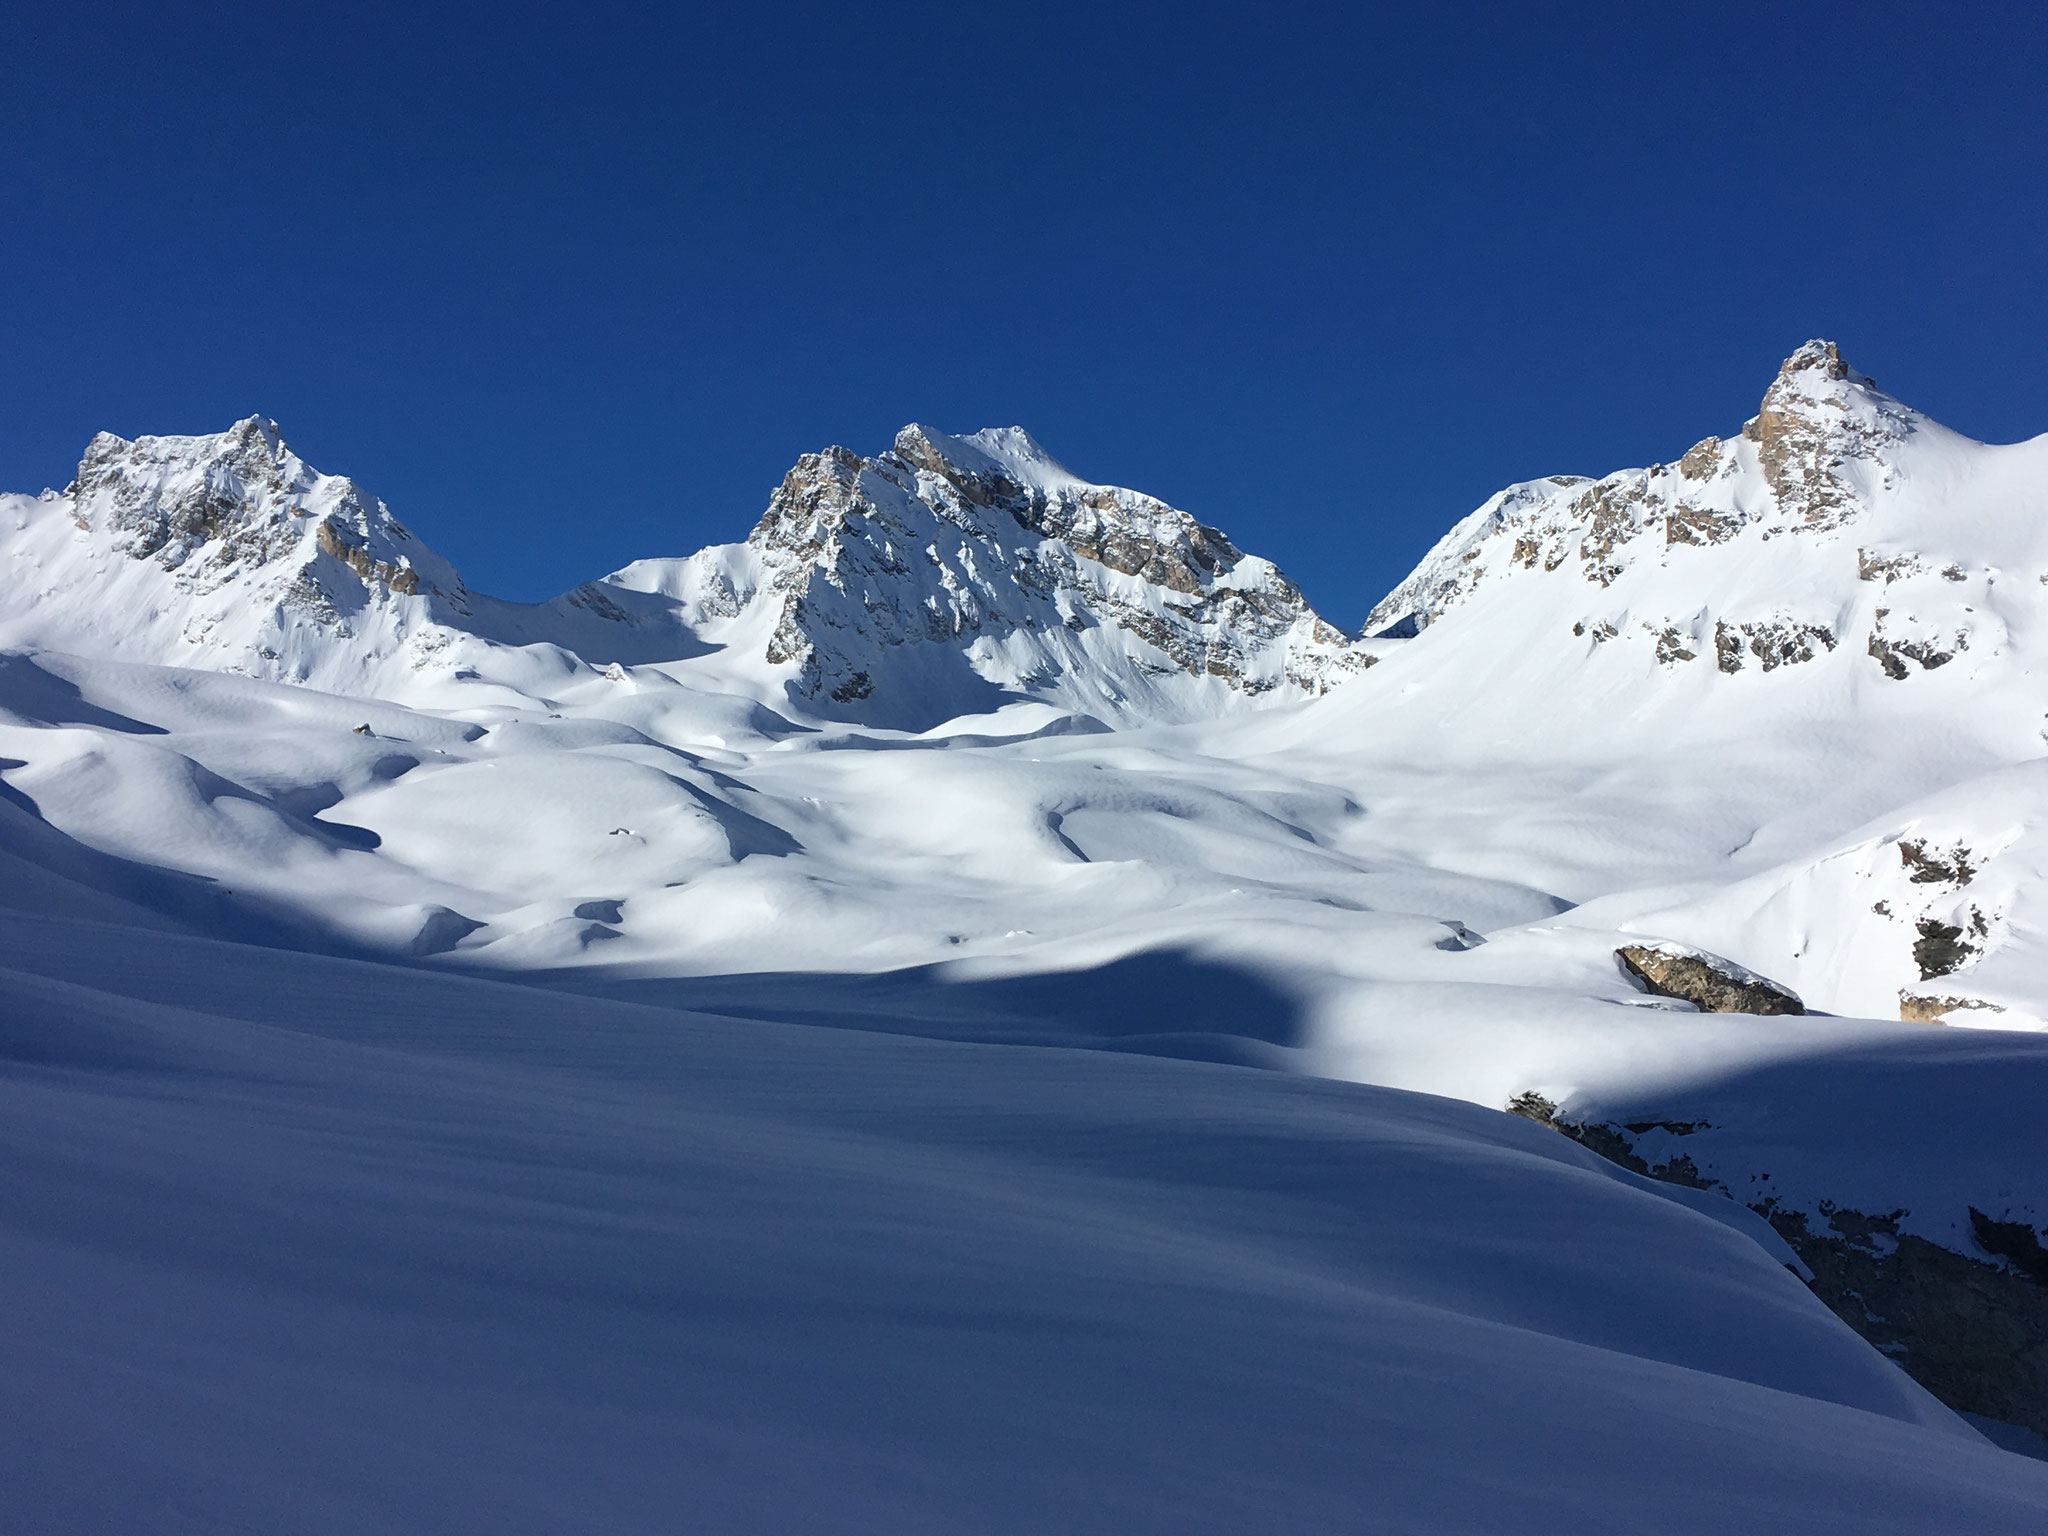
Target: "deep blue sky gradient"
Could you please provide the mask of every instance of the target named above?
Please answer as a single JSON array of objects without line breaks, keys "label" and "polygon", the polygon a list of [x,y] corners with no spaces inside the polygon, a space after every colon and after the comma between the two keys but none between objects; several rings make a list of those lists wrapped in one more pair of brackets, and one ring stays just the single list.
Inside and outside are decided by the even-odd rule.
[{"label": "deep blue sky gradient", "polygon": [[1818,333],[1905,399],[1972,436],[2008,441],[2048,429],[2048,27],[2038,7],[1783,5],[1472,6],[750,5],[13,6],[0,12],[8,80],[0,169],[8,232],[0,247],[0,487],[62,486],[90,434],[212,431],[253,410],[275,416],[311,463],[360,478],[485,591],[536,599],[635,558],[743,536],[795,455],[835,441],[872,454],[913,418],[955,431],[1021,422],[1081,474],[1158,493],[1280,562],[1334,621],[1353,624],[1453,519],[1510,480],[1664,460],[1749,416],[1781,356]]}]

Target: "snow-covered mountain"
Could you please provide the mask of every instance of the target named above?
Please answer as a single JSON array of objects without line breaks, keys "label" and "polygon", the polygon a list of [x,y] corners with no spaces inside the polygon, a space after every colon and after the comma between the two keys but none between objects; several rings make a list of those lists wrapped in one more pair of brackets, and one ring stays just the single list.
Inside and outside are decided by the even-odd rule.
[{"label": "snow-covered mountain", "polygon": [[746,541],[675,560],[644,560],[543,605],[513,605],[469,592],[454,570],[354,481],[314,471],[287,448],[275,424],[254,416],[213,437],[95,438],[68,490],[0,508],[0,556],[29,593],[7,613],[0,641],[237,673],[374,696],[434,696],[437,682],[496,679],[533,689],[622,662],[676,663],[716,653],[698,672],[806,713],[914,728],[1032,698],[1107,720],[1199,718],[1256,701],[1310,696],[1371,663],[1268,561],[1240,554],[1222,533],[1142,493],[1080,481],[1018,427],[955,437],[911,425],[886,454],[864,460],[839,447],[801,458]]},{"label": "snow-covered mountain", "polygon": [[1370,710],[1385,729],[1387,692],[1420,685],[1460,696],[1435,750],[1467,753],[1510,743],[1526,762],[1591,751],[1616,764],[1656,760],[1667,783],[1659,816],[1685,815],[1730,792],[1717,775],[1758,772],[1776,786],[1783,832],[1731,850],[1783,854],[1724,893],[1658,903],[1636,917],[1737,954],[1842,1012],[2048,1022],[2039,824],[2048,659],[2048,436],[2008,447],[1973,442],[1899,403],[1817,340],[1793,353],[1740,433],[1704,439],[1675,462],[1588,479],[1563,475],[1510,487],[1463,520],[1373,612],[1366,629],[1422,632],[1400,648],[1402,662],[1341,710]]},{"label": "snow-covered mountain", "polygon": [[745,544],[711,549],[682,562],[639,561],[605,583],[678,598],[692,627],[790,669],[788,691],[803,707],[881,725],[920,726],[995,707],[1005,696],[1036,698],[1106,718],[1198,718],[1252,699],[1311,695],[1368,664],[1269,561],[1240,554],[1222,533],[1149,496],[1079,480],[1019,427],[954,437],[912,424],[886,453],[865,460],[840,447],[804,456],[784,480]]},{"label": "snow-covered mountain", "polygon": [[[2048,558],[2048,522],[2042,516],[2048,440],[1997,449],[1961,437],[1893,399],[1844,363],[1833,343],[1815,341],[1791,355],[1739,436],[1704,438],[1677,461],[1590,479],[1561,475],[1508,487],[1457,525],[1367,619],[1367,632],[1444,621],[1519,625],[1561,619],[1574,639],[1644,648],[1665,668],[1700,662],[1727,674],[1808,664],[1842,649],[1895,682],[1938,669],[1968,652],[2002,654],[2031,614]],[[1567,654],[1584,651],[1547,626],[1521,636]]]},{"label": "snow-covered mountain", "polygon": [[[227,1260],[276,1206],[319,1213],[285,1248],[346,1302],[315,1305],[277,1279],[278,1319],[306,1305],[332,1355],[372,1338],[371,1401],[458,1390],[463,1344],[412,1373],[408,1306],[476,1265],[478,1355],[508,1372],[479,1466],[518,1467],[528,1422],[616,1422],[512,1378],[540,1306],[580,1392],[615,1401],[608,1317],[621,1275],[692,1276],[662,1317],[738,1316],[767,1269],[783,1277],[729,1375],[709,1370],[689,1321],[657,1328],[674,1381],[799,1394],[816,1355],[902,1372],[901,1401],[960,1404],[959,1464],[1040,1485],[991,1391],[1054,1416],[1130,1379],[1144,1410],[1122,1447],[1155,1471],[1200,1439],[1200,1507],[1154,1524],[1199,1529],[1233,1480],[1286,1479],[1254,1430],[1263,1379],[1325,1357],[1499,1401],[1477,1457],[1433,1418],[1420,1466],[1550,1466],[1550,1417],[1513,1403],[1608,1400],[1629,1456],[1683,1469],[1635,1499],[1569,1505],[1667,1529],[1727,1529],[1705,1489],[1766,1478],[1807,1526],[1918,1529],[1980,1494],[1982,1528],[2030,1529],[2048,1488],[2001,1464],[1834,1319],[1882,1346],[1954,1408],[2048,1431],[2048,1254],[2048,833],[2048,443],[1979,445],[1913,413],[1815,342],[1788,359],[1751,424],[1652,468],[1513,486],[1460,523],[1352,639],[1323,623],[1275,569],[1162,502],[1077,480],[1017,428],[953,437],[912,426],[882,455],[805,455],[745,541],[635,565],[534,606],[478,595],[371,494],[305,466],[261,418],[208,438],[96,439],[67,492],[0,499],[0,1076],[15,1152],[77,1201],[15,1180],[0,1236],[68,1352],[9,1366],[25,1382],[101,1372],[111,1330],[168,1380],[216,1334],[257,1402],[316,1366],[244,1333]],[[948,1344],[868,1345],[914,1295],[985,1342],[1033,1286],[1069,1335],[1105,1340],[1103,1361],[1045,1374],[1037,1333],[941,1382]],[[1703,1014],[1626,964],[1645,949],[1768,978],[1784,1007]],[[1164,1361],[1210,1359],[1221,1316],[1265,1331],[1227,1394],[1188,1397]],[[114,1230],[178,1301],[94,1307],[99,1290],[155,1295],[97,1258]],[[801,1454],[877,1436],[851,1377]],[[1494,1529],[1499,1510],[1454,1508],[1406,1482],[1413,1529]],[[300,1442],[235,1422],[192,1441],[254,1446],[258,1481]],[[1572,1441],[1547,1493],[1615,1482],[1602,1453]],[[1296,1509],[1328,1512],[1358,1492],[1344,1446]],[[932,1525],[998,1528],[968,1486],[934,1496]],[[710,1219],[749,1257],[731,1267],[670,1236]],[[566,1247],[527,1274],[521,1226],[560,1223]],[[755,1373],[788,1328],[815,1329],[816,1354]],[[1100,1261],[1139,1301],[1091,1303]],[[846,1272],[874,1305],[834,1311]],[[757,1204],[793,1235],[759,1246]],[[759,1446],[794,1420],[763,1405]],[[1215,1294],[1153,1315],[1147,1296]]]},{"label": "snow-covered mountain", "polygon": [[315,472],[287,448],[274,423],[252,417],[215,436],[124,439],[103,432],[88,446],[71,487],[38,498],[10,497],[0,515],[0,555],[7,571],[6,644],[57,645],[84,653],[285,680],[340,691],[372,691],[379,680],[376,665],[432,624],[451,625],[467,616],[468,598],[456,573],[351,479]]}]

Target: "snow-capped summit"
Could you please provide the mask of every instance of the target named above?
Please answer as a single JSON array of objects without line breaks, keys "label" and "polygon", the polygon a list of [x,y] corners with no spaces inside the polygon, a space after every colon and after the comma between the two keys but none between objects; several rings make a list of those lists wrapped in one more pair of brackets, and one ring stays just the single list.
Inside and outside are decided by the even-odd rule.
[{"label": "snow-capped summit", "polygon": [[16,597],[0,615],[0,641],[11,647],[44,646],[350,689],[365,685],[365,668],[423,625],[465,623],[469,597],[453,568],[395,519],[383,503],[349,478],[319,473],[289,450],[275,422],[254,415],[215,435],[124,438],[102,432],[88,445],[73,482],[63,493],[3,498],[0,533]]},{"label": "snow-capped summit", "polygon": [[1529,640],[1567,628],[1587,645],[1623,640],[1669,668],[1705,659],[1726,673],[1811,662],[1843,646],[1897,680],[1991,641],[1980,588],[2001,574],[2048,560],[2048,541],[2036,515],[2042,442],[1997,449],[1963,438],[1898,402],[1844,362],[1834,342],[1811,341],[1786,360],[1754,415],[1733,438],[1707,437],[1673,463],[1616,472],[1598,480],[1562,474],[1509,487],[1458,524],[1367,618],[1367,633],[1433,624],[1479,600],[1491,623],[1512,623]]},{"label": "snow-capped summit", "polygon": [[[465,612],[467,595],[454,569],[401,525],[384,504],[349,478],[316,472],[288,448],[275,421],[252,415],[220,434],[192,437],[144,437],[132,442],[102,432],[88,446],[68,495],[77,527],[97,545],[173,574],[181,591],[200,595],[233,584],[288,574],[285,601],[330,618],[380,596],[435,596]],[[360,590],[319,562],[321,557],[348,569]]]},{"label": "snow-capped summit", "polygon": [[[313,550],[348,566],[360,580],[406,596],[420,593],[422,568],[429,569],[428,590],[450,596],[462,589],[452,570],[412,537],[377,500],[349,479],[315,472],[288,449],[275,422],[253,415],[220,434],[200,437],[145,437],[133,442],[101,432],[88,447],[69,493],[80,530],[104,536],[115,550],[178,574],[188,590],[206,591]],[[332,594],[313,591],[320,578],[301,563],[308,599],[333,605]]]},{"label": "snow-capped summit", "polygon": [[952,436],[915,422],[898,433],[894,446],[896,453],[911,462],[953,476],[994,481],[1006,479],[1017,489],[1029,488],[1052,493],[1088,488],[1088,483],[1072,473],[1023,427],[988,428],[963,436]]},{"label": "snow-capped summit", "polygon": [[617,589],[664,593],[682,603],[685,623],[777,670],[800,708],[887,725],[921,727],[1021,696],[1104,718],[1186,719],[1265,698],[1302,698],[1371,663],[1341,631],[1321,620],[1271,562],[1239,552],[1221,532],[1150,496],[1077,478],[1019,426],[956,437],[916,424],[903,428],[890,451],[867,459],[838,446],[800,458],[743,545],[714,548],[684,561],[642,561],[608,580]]}]

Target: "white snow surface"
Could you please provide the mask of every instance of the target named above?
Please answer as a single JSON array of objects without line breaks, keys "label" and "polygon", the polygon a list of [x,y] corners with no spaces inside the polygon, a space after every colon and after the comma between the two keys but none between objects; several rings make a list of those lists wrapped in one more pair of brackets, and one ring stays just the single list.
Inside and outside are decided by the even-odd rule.
[{"label": "white snow surface", "polygon": [[1844,1329],[1759,1242],[1534,1125],[1448,1099],[1144,1056],[938,1041],[567,997],[536,988],[45,917],[0,926],[0,1128],[12,1176],[0,1188],[7,1464],[0,1500],[9,1530],[856,1531],[1491,1531],[1528,1506],[1591,1529],[2024,1532],[2048,1515],[2048,1465],[1995,1450]]},{"label": "white snow surface", "polygon": [[[0,1203],[13,1475],[0,1480],[0,1523],[18,1529],[1279,1529],[1498,1530],[1529,1509],[1597,1529],[2039,1530],[2048,1468],[1990,1448],[1807,1295],[1770,1230],[1732,1201],[1641,1182],[1499,1107],[1531,1091],[1585,1117],[1700,1123],[1686,1150],[1741,1198],[1901,1213],[1900,1228],[1973,1255],[1968,1210],[2048,1229],[2048,974],[2042,674],[2048,655],[2048,443],[1976,445],[1898,404],[1817,342],[1790,358],[1751,428],[1652,469],[1516,486],[1463,521],[1365,627],[1416,617],[1414,639],[1352,639],[1320,621],[1275,569],[1163,502],[1074,477],[1023,431],[905,431],[884,455],[806,455],[746,542],[633,566],[539,606],[480,596],[366,490],[307,468],[259,417],[212,438],[95,439],[70,491],[0,499],[0,1117],[16,1171]],[[1705,1015],[1642,991],[1613,958],[1630,941],[1698,947],[1796,989],[1808,1016]]]}]

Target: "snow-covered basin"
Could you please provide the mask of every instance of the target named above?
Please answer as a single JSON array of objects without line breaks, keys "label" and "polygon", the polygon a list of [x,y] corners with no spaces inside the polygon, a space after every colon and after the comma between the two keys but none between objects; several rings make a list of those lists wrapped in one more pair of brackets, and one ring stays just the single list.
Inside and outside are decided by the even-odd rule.
[{"label": "snow-covered basin", "polygon": [[[1999,769],[1988,793],[1895,812],[1900,796],[1969,773],[1988,753],[1959,732],[1882,759],[1829,747],[1795,699],[1742,736],[1732,715],[1714,759],[1659,743],[1654,720],[1622,731],[1628,750],[1530,734],[1507,744],[1408,686],[1396,657],[1353,687],[1395,686],[1371,711],[1338,696],[1246,723],[1062,736],[1063,716],[1034,705],[920,737],[852,729],[751,736],[729,700],[670,684],[623,688],[592,677],[589,698],[455,716],[242,678],[41,653],[0,673],[1,856],[19,908],[156,922],[117,890],[166,906],[160,870],[197,877],[174,894],[216,933],[304,943],[451,949],[436,961],[669,1005],[998,1042],[1102,1046],[1284,1067],[1502,1105],[1521,1091],[1638,1118],[1712,1119],[1743,1184],[1767,1171],[1780,1199],[1908,1209],[1906,1229],[1955,1244],[1969,1206],[2042,1226],[2048,1127],[2027,1107],[2048,1084],[2048,1038],[1932,1030],[1876,1020],[1704,1017],[1644,995],[1614,964],[1614,946],[1646,937],[1698,941],[1792,984],[1821,1008],[1844,983],[1785,959],[1794,948],[1868,958],[1830,913],[1867,912],[1868,898],[1808,903],[1779,923],[1762,895],[1814,885],[1801,869],[1865,868],[1830,854],[1906,828],[1999,853],[1971,890],[2009,880],[2017,922],[2038,886],[2022,841],[2000,844],[1971,829],[2024,821],[2039,774]],[[1772,1092],[1744,1115],[1695,1107],[1720,1084],[1770,1068]],[[2038,952],[2018,930],[1984,966],[2010,968],[2007,993],[2024,995]],[[1890,1060],[1910,1115],[1861,1095]],[[1888,899],[1928,891],[1881,847]],[[895,973],[900,982],[818,981],[833,972]],[[1754,1133],[1759,1160],[1742,1165],[1729,1138]],[[1776,1154],[1788,1141],[1827,1149],[1826,1159]]]},{"label": "snow-covered basin", "polygon": [[1572,1528],[1683,1531],[2035,1531],[2048,1516],[2048,1467],[1992,1449],[1838,1324],[1761,1243],[1531,1125],[1447,1099],[1160,1058],[967,1044],[679,1013],[401,968],[19,915],[0,920],[0,1130],[11,1175],[0,1187],[6,1459],[0,1522],[13,1530],[1219,1530],[1497,1531],[1533,1508]]}]

